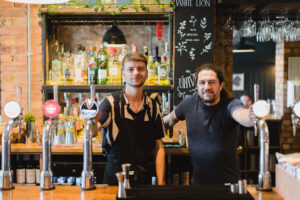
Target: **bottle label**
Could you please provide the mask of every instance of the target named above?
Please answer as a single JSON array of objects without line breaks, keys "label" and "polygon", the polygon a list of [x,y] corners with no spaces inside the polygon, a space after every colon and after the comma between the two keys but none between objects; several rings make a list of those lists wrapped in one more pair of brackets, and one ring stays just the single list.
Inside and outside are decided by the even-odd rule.
[{"label": "bottle label", "polygon": [[66,69],[64,73],[65,77],[68,79],[69,79],[71,75],[71,71],[68,69]]},{"label": "bottle label", "polygon": [[167,79],[167,70],[164,68],[159,68],[159,76],[161,80],[163,79]]},{"label": "bottle label", "polygon": [[60,71],[61,69],[61,61],[57,59],[54,59],[52,62],[52,69],[56,71]]},{"label": "bottle label", "polygon": [[21,184],[25,183],[25,168],[21,168],[23,169],[16,169],[17,183],[21,183]]},{"label": "bottle label", "polygon": [[75,80],[78,81],[83,81],[84,76],[82,75],[82,71],[84,71],[80,68],[76,68],[75,71]]},{"label": "bottle label", "polygon": [[102,54],[100,57],[101,61],[105,61],[106,57],[107,56]]},{"label": "bottle label", "polygon": [[107,69],[98,69],[98,78],[101,79],[106,79],[107,77]]},{"label": "bottle label", "polygon": [[109,70],[109,75],[112,76],[117,76],[118,74],[118,68],[110,67]]},{"label": "bottle label", "polygon": [[156,73],[155,74],[155,69],[149,69],[148,72],[148,77],[150,78],[155,77]]},{"label": "bottle label", "polygon": [[35,183],[35,177],[36,173],[35,169],[26,169],[26,183],[33,184],[31,183]]}]

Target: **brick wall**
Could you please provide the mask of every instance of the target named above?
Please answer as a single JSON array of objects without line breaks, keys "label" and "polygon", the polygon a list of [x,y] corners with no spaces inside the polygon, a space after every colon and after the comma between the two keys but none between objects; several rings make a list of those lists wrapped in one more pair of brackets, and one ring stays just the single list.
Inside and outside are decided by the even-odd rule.
[{"label": "brick wall", "polygon": [[279,114],[283,116],[282,129],[281,141],[283,150],[284,153],[299,152],[300,150],[300,129],[297,130],[298,133],[296,137],[292,136],[291,110],[292,109],[286,108],[287,98],[287,87],[288,57],[300,56],[300,42],[282,42],[276,44],[276,56],[275,60],[276,70],[276,80],[275,78],[276,85],[275,89],[276,107],[279,113]]},{"label": "brick wall", "polygon": [[[18,85],[22,86],[22,99],[21,106],[24,108],[23,113],[28,114],[27,83],[27,4],[22,4],[12,3],[4,1],[0,1],[0,16],[6,19],[5,25],[0,27],[1,43],[1,64],[0,68],[1,74],[1,107],[3,108],[4,103],[10,100],[16,100],[16,86]],[[31,51],[32,55],[31,60],[31,111],[36,117],[36,127],[42,127],[42,96],[41,92],[42,80],[42,54],[41,27],[39,23],[40,19],[38,16],[39,9],[39,5],[31,5],[30,13],[31,31]],[[3,119],[2,122],[6,122],[8,119],[4,116],[3,109],[1,109],[1,114]]]}]

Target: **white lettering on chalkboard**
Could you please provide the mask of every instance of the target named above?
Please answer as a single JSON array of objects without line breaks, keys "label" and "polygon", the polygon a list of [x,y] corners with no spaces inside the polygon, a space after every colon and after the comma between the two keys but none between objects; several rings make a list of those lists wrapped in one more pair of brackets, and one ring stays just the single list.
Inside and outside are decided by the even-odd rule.
[{"label": "white lettering on chalkboard", "polygon": [[176,0],[176,6],[179,7],[177,6],[186,7],[192,7],[193,5],[192,4],[192,0]]},{"label": "white lettering on chalkboard", "polygon": [[195,2],[195,6],[193,3],[194,3],[192,0],[177,0],[175,1],[177,8],[178,6],[183,7],[194,7],[192,6],[201,7],[209,7],[210,5],[210,0],[196,0]]},{"label": "white lettering on chalkboard", "polygon": [[208,53],[210,49],[211,51],[212,47],[212,42],[211,42],[203,48],[201,53],[199,54],[202,55],[204,53]]},{"label": "white lettering on chalkboard", "polygon": [[210,5],[210,0],[196,0],[196,7],[209,7]]},{"label": "white lettering on chalkboard", "polygon": [[195,48],[192,47],[190,52],[189,53],[191,60],[194,61],[195,59],[195,52],[194,54]]},{"label": "white lettering on chalkboard", "polygon": [[204,42],[208,41],[211,37],[212,34],[210,33],[206,33],[205,31],[204,36]]},{"label": "white lettering on chalkboard", "polygon": [[177,32],[180,36],[180,40],[184,39],[182,38],[187,34],[182,31],[185,30],[186,26],[186,20],[185,20],[181,22],[180,21],[180,26]]},{"label": "white lettering on chalkboard", "polygon": [[206,17],[203,17],[200,21],[200,26],[203,30],[204,29],[207,27],[207,21]]},{"label": "white lettering on chalkboard", "polygon": [[182,55],[182,51],[188,52],[187,51],[186,46],[187,42],[185,41],[181,41],[183,42],[179,42],[177,47],[176,45],[175,48],[178,49],[176,50],[180,52],[180,57]]},{"label": "white lettering on chalkboard", "polygon": [[187,76],[181,76],[179,79],[179,83],[177,88],[176,88],[178,92],[178,97],[184,99],[186,96],[186,94],[192,94],[198,89],[195,86],[196,74],[191,72],[190,70],[186,70]]},{"label": "white lettering on chalkboard", "polygon": [[189,21],[193,26],[194,28],[195,26],[195,25],[197,21],[197,18],[196,20],[195,16],[192,15]]}]

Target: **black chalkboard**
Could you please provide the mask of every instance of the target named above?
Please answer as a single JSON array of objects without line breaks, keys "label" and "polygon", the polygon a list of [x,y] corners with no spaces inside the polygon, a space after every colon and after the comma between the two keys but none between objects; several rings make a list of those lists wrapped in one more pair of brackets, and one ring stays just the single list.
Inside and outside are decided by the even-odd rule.
[{"label": "black chalkboard", "polygon": [[195,69],[202,64],[207,63],[213,63],[213,57],[214,13],[214,0],[175,0],[175,32],[174,30],[175,38],[175,54],[174,87],[174,105],[178,105],[183,99],[190,95],[192,95],[196,92],[195,77],[196,79]]}]

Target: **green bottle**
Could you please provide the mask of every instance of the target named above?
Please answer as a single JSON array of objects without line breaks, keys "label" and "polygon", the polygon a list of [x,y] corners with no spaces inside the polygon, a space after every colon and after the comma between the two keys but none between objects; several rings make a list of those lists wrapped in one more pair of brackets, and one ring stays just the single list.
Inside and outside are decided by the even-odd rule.
[{"label": "green bottle", "polygon": [[97,53],[97,59],[98,75],[98,79],[97,83],[101,85],[106,85],[107,83],[107,72],[108,58],[107,53],[102,44],[101,45]]}]

